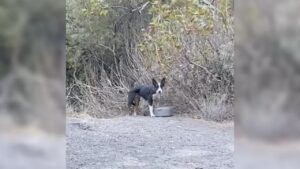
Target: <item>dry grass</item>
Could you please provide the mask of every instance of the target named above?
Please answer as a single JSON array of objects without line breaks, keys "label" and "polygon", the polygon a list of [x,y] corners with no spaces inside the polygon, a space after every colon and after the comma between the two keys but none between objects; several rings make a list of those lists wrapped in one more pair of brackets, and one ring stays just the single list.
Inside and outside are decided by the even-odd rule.
[{"label": "dry grass", "polygon": [[[200,118],[217,121],[229,120],[233,119],[233,105],[234,95],[233,87],[234,83],[233,76],[233,43],[228,34],[218,36],[225,36],[221,42],[219,41],[220,37],[214,36],[208,39],[200,41],[193,41],[190,39],[184,39],[184,46],[181,53],[175,57],[171,66],[173,68],[166,75],[167,80],[163,96],[161,98],[159,105],[174,105],[178,114],[198,114]],[[127,93],[131,87],[142,84],[147,84],[151,85],[151,78],[161,79],[164,76],[155,65],[150,68],[146,68],[145,57],[137,51],[129,53],[130,59],[126,62],[121,60],[116,67],[118,68],[109,75],[103,69],[97,76],[98,82],[91,78],[85,83],[75,78],[74,84],[67,88],[67,95],[68,107],[72,107],[72,112],[85,112],[94,117],[105,118],[125,115],[129,113],[127,106]],[[219,49],[210,55],[203,55],[202,50],[194,46],[208,47],[208,45],[212,48]],[[91,68],[86,68],[90,74],[98,74]],[[141,107],[141,111],[148,111],[146,107]],[[202,62],[196,62],[199,57]],[[213,42],[215,46],[212,47]]]}]

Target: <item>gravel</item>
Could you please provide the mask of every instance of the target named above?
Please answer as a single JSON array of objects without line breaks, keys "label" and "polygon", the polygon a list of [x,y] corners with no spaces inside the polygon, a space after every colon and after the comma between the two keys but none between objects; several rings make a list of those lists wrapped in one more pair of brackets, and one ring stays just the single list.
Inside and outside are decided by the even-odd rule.
[{"label": "gravel", "polygon": [[134,117],[130,116],[108,119],[67,119],[67,152],[66,154],[67,168],[72,169],[116,169],[121,168],[138,169],[140,168],[147,169],[225,169],[234,168],[233,161],[234,144],[233,141],[233,127],[232,123],[228,123],[224,124],[209,122],[197,119],[173,117],[163,118],[153,118],[141,116]]}]

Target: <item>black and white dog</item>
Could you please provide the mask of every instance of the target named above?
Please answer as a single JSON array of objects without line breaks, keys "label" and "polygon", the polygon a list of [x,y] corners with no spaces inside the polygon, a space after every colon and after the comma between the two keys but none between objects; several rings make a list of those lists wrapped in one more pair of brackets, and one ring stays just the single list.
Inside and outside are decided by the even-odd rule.
[{"label": "black and white dog", "polygon": [[141,97],[148,102],[150,114],[151,118],[155,116],[153,112],[153,95],[157,94],[161,94],[162,92],[163,86],[164,88],[166,78],[164,78],[160,81],[162,82],[158,82],[154,79],[152,79],[153,86],[139,86],[134,88],[128,92],[128,107],[131,108],[134,106],[133,110],[133,112],[136,117],[138,106],[139,108],[140,97]]}]

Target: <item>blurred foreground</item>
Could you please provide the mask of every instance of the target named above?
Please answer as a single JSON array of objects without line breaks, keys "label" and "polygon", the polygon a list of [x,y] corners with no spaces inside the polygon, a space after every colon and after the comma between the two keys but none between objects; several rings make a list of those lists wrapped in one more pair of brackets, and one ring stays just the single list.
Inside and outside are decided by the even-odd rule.
[{"label": "blurred foreground", "polygon": [[235,130],[236,158],[236,167],[245,169],[257,168],[255,169],[299,168],[300,146],[299,138],[300,134],[300,90],[299,86],[300,82],[300,59],[299,55],[300,39],[300,23],[299,16],[300,2],[295,0],[289,0],[285,1],[273,0],[261,1],[255,0],[253,1],[239,1],[235,4],[236,24],[236,37],[235,41],[236,49],[235,53],[236,65],[236,86],[237,90]]},{"label": "blurred foreground", "polygon": [[65,107],[64,103],[65,91],[65,59],[64,52],[65,24],[64,1],[49,1],[29,0],[25,1],[17,0],[4,0],[0,2],[0,112],[0,169],[9,169],[20,168],[25,169],[56,168],[54,169],[64,168],[65,162],[64,154],[65,150],[64,136],[65,128]]}]

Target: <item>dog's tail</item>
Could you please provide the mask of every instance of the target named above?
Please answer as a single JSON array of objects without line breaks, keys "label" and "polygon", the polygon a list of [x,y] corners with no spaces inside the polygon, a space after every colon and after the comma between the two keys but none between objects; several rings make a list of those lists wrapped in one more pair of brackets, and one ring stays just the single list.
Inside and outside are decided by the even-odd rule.
[{"label": "dog's tail", "polygon": [[128,107],[131,107],[129,106],[134,105],[134,102],[133,102],[136,95],[139,91],[141,89],[137,88],[135,88],[131,90],[128,92]]}]

